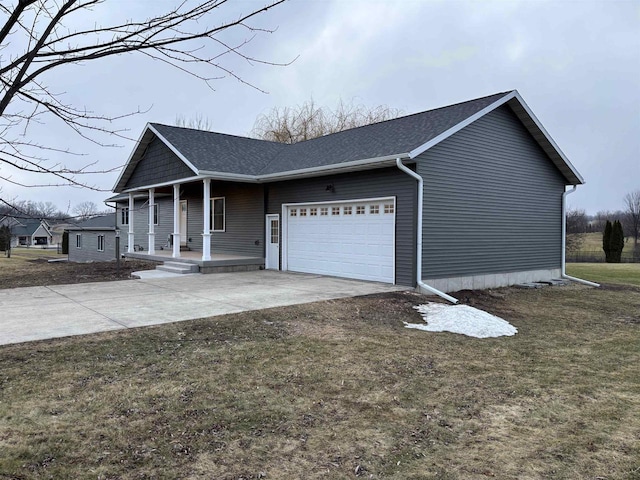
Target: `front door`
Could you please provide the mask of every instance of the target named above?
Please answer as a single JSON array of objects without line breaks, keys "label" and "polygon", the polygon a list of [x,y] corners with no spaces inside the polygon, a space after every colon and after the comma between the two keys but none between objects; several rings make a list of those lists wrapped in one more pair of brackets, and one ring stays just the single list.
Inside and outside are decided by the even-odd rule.
[{"label": "front door", "polygon": [[280,236],[279,214],[271,214],[266,216],[266,229],[265,236],[266,242],[265,265],[266,269],[270,269],[279,270],[279,258]]},{"label": "front door", "polygon": [[187,200],[181,200],[180,203],[180,241],[181,245],[186,246],[188,238],[187,227]]}]

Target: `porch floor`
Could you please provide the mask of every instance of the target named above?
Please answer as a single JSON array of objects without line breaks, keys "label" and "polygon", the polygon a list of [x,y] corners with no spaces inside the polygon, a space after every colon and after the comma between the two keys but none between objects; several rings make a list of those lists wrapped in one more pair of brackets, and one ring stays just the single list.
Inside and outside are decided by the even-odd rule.
[{"label": "porch floor", "polygon": [[138,252],[128,253],[126,252],[122,255],[127,258],[131,258],[161,262],[173,261],[184,263],[196,264],[202,267],[215,267],[230,266],[253,265],[263,266],[266,260],[262,257],[254,257],[230,254],[211,253],[211,260],[205,261],[202,260],[202,253],[198,251],[184,251],[180,252],[180,257],[174,258],[171,250],[156,250],[155,254],[151,255],[147,252]]}]

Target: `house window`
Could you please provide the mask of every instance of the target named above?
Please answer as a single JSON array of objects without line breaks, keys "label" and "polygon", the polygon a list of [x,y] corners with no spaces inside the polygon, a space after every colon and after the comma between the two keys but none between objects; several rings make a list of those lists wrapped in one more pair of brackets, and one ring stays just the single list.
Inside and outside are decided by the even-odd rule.
[{"label": "house window", "polygon": [[76,248],[82,248],[82,235],[80,234],[76,234]]},{"label": "house window", "polygon": [[127,207],[122,207],[121,214],[121,224],[124,225],[128,225],[129,223],[129,208]]},{"label": "house window", "polygon": [[311,215],[309,216],[317,216],[317,208],[310,208],[309,214]]},{"label": "house window", "polygon": [[384,213],[387,214],[393,214],[394,212],[394,204],[385,204],[384,207]]},{"label": "house window", "polygon": [[357,206],[356,209],[356,214],[359,215],[364,215],[365,213],[365,206]]},{"label": "house window", "polygon": [[224,232],[226,224],[225,217],[225,197],[217,197],[211,199],[211,223],[212,231],[217,232]]},{"label": "house window", "polygon": [[294,217],[297,216],[297,209],[293,208],[290,211],[290,216]]},{"label": "house window", "polygon": [[370,205],[369,212],[371,214],[379,214],[379,205]]},{"label": "house window", "polygon": [[352,207],[350,206],[345,206],[343,210],[344,215],[351,215],[352,213]]},{"label": "house window", "polygon": [[332,207],[332,215],[340,215],[340,207]]},{"label": "house window", "polygon": [[328,214],[328,207],[321,207],[320,210],[320,215],[323,216],[327,216]]},{"label": "house window", "polygon": [[105,236],[103,235],[98,235],[97,238],[97,249],[99,252],[103,252],[104,250]]}]

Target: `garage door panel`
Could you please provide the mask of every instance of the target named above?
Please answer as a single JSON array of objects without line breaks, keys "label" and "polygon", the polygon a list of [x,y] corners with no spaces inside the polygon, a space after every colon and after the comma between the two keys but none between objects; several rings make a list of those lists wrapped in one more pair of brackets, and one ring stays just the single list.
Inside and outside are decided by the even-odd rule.
[{"label": "garage door panel", "polygon": [[[286,213],[287,223],[287,266],[288,270],[394,283],[394,264],[395,208],[386,214],[383,213],[385,204],[393,203],[393,199],[381,201],[350,202],[346,204],[324,204],[311,206],[290,206]],[[290,212],[292,208],[296,209],[296,215],[292,216]]]}]

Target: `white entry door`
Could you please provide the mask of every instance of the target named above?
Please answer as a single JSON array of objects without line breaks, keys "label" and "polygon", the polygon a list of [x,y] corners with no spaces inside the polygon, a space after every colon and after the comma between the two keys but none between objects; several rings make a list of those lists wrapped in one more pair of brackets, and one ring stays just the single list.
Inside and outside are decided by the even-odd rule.
[{"label": "white entry door", "polygon": [[395,198],[382,198],[380,199],[365,199],[346,202],[303,204],[290,204],[285,207],[283,223],[283,270],[320,274],[389,283],[395,282]]},{"label": "white entry door", "polygon": [[187,231],[187,200],[181,200],[180,203],[180,244],[186,247],[188,238]]},{"label": "white entry door", "polygon": [[266,244],[266,249],[265,268],[270,269],[279,270],[279,258],[280,236],[280,229],[279,214],[266,215],[266,230],[265,234]]}]

